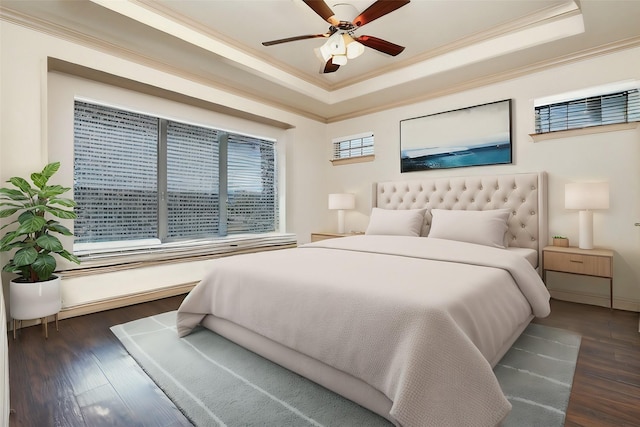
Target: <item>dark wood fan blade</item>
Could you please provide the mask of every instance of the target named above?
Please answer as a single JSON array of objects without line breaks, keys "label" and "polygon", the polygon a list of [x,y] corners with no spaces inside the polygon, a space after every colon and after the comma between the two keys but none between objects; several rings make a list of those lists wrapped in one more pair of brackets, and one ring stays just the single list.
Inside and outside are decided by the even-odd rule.
[{"label": "dark wood fan blade", "polygon": [[360,27],[397,9],[409,3],[411,0],[378,0],[369,7],[361,14],[353,20],[353,24],[358,27]]},{"label": "dark wood fan blade", "polygon": [[278,44],[301,40],[307,39],[318,38],[325,38],[329,36],[331,34],[317,34],[313,35],[304,35],[292,37],[281,39],[271,41],[263,42],[262,43],[263,46],[270,46]]},{"label": "dark wood fan blade", "polygon": [[336,18],[334,13],[328,5],[322,0],[303,0],[305,4],[306,4],[317,14],[332,25],[337,25],[340,21]]},{"label": "dark wood fan blade", "polygon": [[381,52],[392,56],[396,56],[402,52],[405,48],[405,47],[398,45],[376,37],[364,35],[359,37],[355,38],[355,40],[367,47],[377,50]]},{"label": "dark wood fan blade", "polygon": [[329,73],[336,72],[339,68],[340,66],[336,64],[333,64],[332,59],[333,58],[330,58],[325,65],[323,72],[324,73]]}]

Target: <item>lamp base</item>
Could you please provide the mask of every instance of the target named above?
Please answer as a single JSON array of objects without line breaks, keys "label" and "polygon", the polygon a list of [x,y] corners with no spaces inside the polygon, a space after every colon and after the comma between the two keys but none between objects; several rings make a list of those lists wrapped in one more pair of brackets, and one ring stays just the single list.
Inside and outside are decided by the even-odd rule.
[{"label": "lamp base", "polygon": [[339,210],[338,211],[338,233],[343,234],[345,233],[345,211],[341,209]]},{"label": "lamp base", "polygon": [[579,212],[579,249],[593,249],[593,212],[588,210],[584,210]]}]

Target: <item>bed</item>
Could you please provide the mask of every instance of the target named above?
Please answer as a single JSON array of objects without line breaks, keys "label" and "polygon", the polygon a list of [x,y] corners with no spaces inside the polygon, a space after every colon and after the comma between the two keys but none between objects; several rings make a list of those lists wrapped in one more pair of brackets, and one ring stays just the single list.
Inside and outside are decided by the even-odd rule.
[{"label": "bed", "polygon": [[199,324],[235,342],[350,399],[401,426],[498,425],[512,407],[500,389],[492,369],[533,318],[549,314],[549,294],[540,278],[541,239],[546,240],[546,173],[502,175],[414,180],[376,183],[373,188],[373,208],[367,234],[306,244],[296,248],[213,260],[210,273],[187,296],[178,311],[177,332],[183,337]]}]

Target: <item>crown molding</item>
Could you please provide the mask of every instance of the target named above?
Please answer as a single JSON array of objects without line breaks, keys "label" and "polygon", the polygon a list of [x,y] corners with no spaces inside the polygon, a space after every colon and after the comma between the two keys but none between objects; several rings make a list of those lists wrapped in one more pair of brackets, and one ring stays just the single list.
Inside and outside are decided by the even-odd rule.
[{"label": "crown molding", "polygon": [[0,21],[4,21],[32,30],[95,50],[148,67],[200,84],[204,85],[284,111],[326,124],[326,118],[322,116],[259,96],[245,90],[196,75],[185,70],[154,59],[118,45],[84,34],[69,28],[22,13],[0,5]]},{"label": "crown molding", "polygon": [[253,121],[282,129],[289,129],[294,127],[293,125],[265,117],[239,110],[230,107],[162,88],[123,77],[99,70],[52,57],[47,57],[47,71],[53,71],[75,76],[121,88],[138,92],[161,98],[166,99],[231,116]]},{"label": "crown molding", "polygon": [[543,61],[523,67],[487,76],[451,86],[443,90],[431,92],[402,100],[394,103],[389,103],[382,106],[363,109],[346,114],[334,116],[327,119],[327,123],[333,123],[384,111],[450,95],[492,84],[498,83],[576,62],[587,60],[621,51],[640,47],[640,36],[599,46],[549,60]]},{"label": "crown molding", "polygon": [[[508,80],[560,66],[640,46],[640,36],[588,49],[523,67],[464,82],[441,90],[426,93],[413,97],[375,107],[362,109],[345,114],[330,116],[320,115],[257,95],[242,89],[194,74],[188,71],[140,54],[131,50],[79,32],[69,28],[16,11],[0,4],[0,20],[30,29],[145,66],[200,84],[204,85],[287,112],[322,123],[333,123],[417,103]],[[405,66],[410,63],[424,61],[426,56],[433,57],[488,38],[511,31],[515,28],[522,28],[525,23],[539,22],[542,11],[516,22],[495,29],[491,32],[479,33],[470,38],[466,38],[438,50],[431,51],[422,56],[413,58],[397,65],[377,71],[376,75]],[[140,3],[146,4],[147,0],[139,0]],[[361,81],[371,77],[367,74]],[[558,19],[562,15],[556,15]],[[549,10],[549,14],[554,12]]]},{"label": "crown molding", "polygon": [[128,0],[141,6],[150,11],[202,33],[213,39],[217,40],[232,47],[237,50],[273,65],[285,72],[308,83],[328,91],[332,90],[332,85],[320,77],[312,77],[285,63],[278,61],[256,49],[252,48],[233,39],[221,33],[203,25],[196,21],[165,6],[161,3],[151,0]]},{"label": "crown molding", "polygon": [[[460,44],[453,43],[433,52],[428,52],[426,57],[418,56],[414,65],[403,66],[376,77],[358,77],[359,84],[352,81],[330,85],[330,91],[309,82],[310,75],[306,73],[306,79],[299,78],[297,71],[294,75],[283,70],[274,59],[263,60],[258,58],[260,52],[245,46],[237,48],[215,36],[223,36],[174,10],[160,7],[146,0],[125,0],[117,3],[107,0],[89,0],[98,5],[195,45],[225,58],[250,73],[276,83],[328,105],[336,104],[370,94],[373,88],[377,91],[389,88],[404,81],[417,80],[440,70],[460,67],[479,60],[488,58],[583,32],[584,28],[581,11],[574,0],[565,0],[560,4],[545,9],[469,37],[465,37]],[[242,46],[236,42],[234,46]]]},{"label": "crown molding", "polygon": [[474,34],[399,62],[365,73],[353,78],[336,83],[331,83],[319,77],[312,77],[283,62],[275,60],[262,52],[239,42],[161,4],[152,0],[127,0],[130,2],[144,8],[148,11],[195,30],[213,39],[223,43],[239,51],[266,62],[278,68],[288,74],[327,91],[332,92],[385,74],[400,69],[491,39],[534,26],[582,13],[574,0],[566,0],[563,4],[551,6],[509,22]]},{"label": "crown molding", "polygon": [[341,89],[390,72],[417,64],[460,49],[485,41],[502,36],[534,26],[575,15],[582,14],[573,1],[569,0],[563,4],[549,7],[523,17],[489,29],[475,33],[445,45],[430,50],[402,61],[361,75],[356,78],[349,79],[331,86],[332,90]]}]

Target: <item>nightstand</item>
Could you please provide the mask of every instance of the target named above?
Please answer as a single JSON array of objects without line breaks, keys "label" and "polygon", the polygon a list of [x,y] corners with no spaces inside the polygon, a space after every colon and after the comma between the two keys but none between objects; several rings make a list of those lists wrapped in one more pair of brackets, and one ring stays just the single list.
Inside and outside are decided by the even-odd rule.
[{"label": "nightstand", "polygon": [[321,232],[313,232],[315,233],[311,233],[311,242],[321,241],[322,240],[343,237],[353,235],[352,233],[341,233]]},{"label": "nightstand", "polygon": [[613,309],[613,251],[606,249],[580,249],[576,247],[569,247],[547,246],[543,248],[543,258],[542,263],[543,275],[543,279],[546,283],[546,271],[552,271],[605,278],[609,279],[610,289],[610,308]]}]

